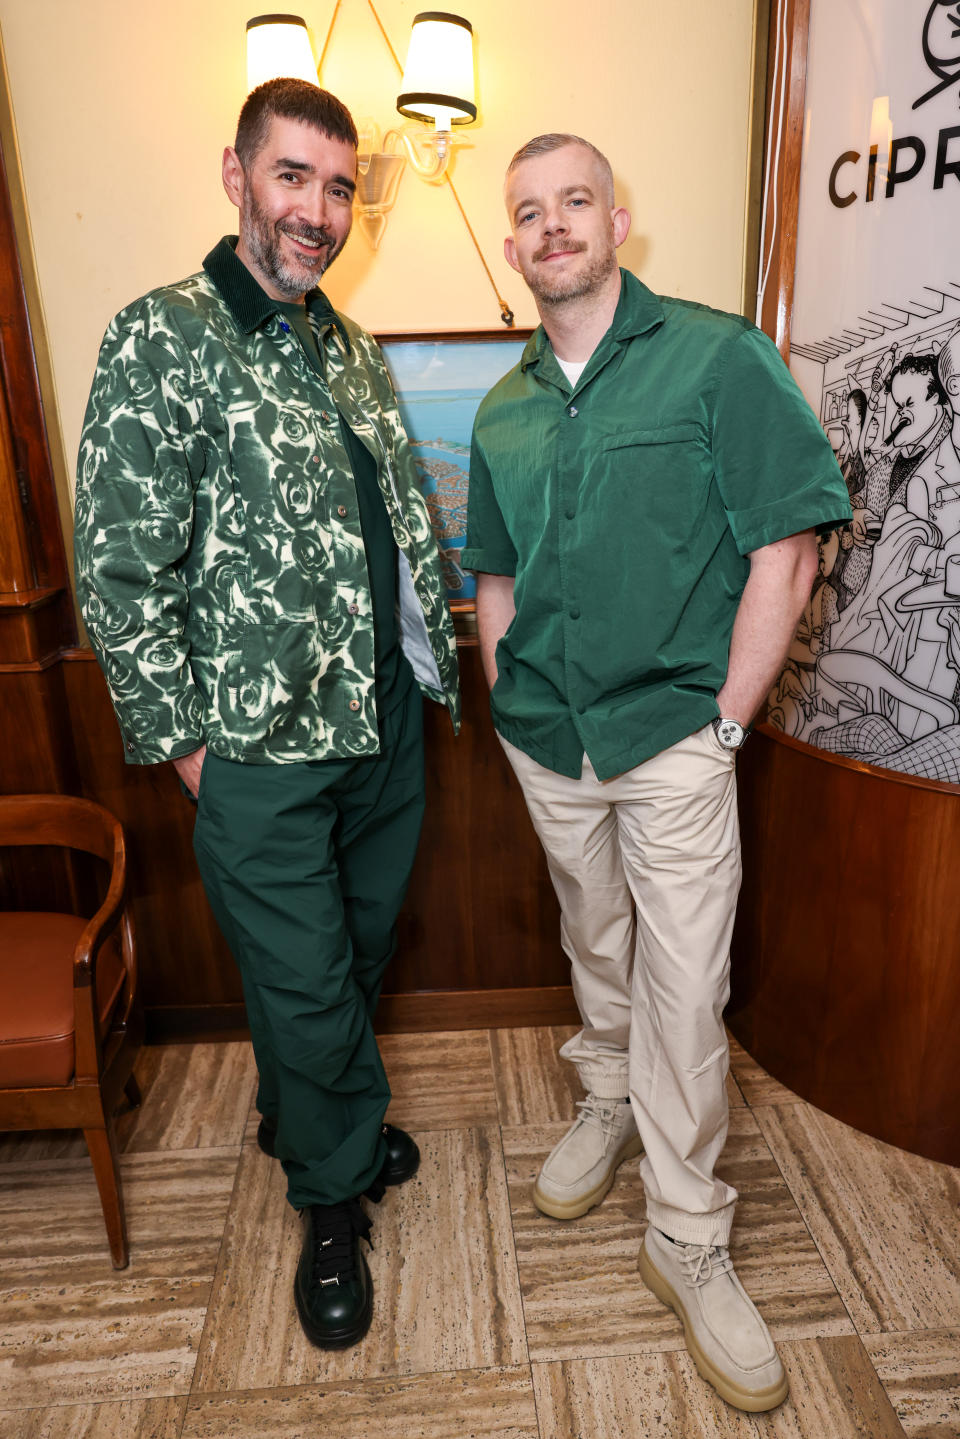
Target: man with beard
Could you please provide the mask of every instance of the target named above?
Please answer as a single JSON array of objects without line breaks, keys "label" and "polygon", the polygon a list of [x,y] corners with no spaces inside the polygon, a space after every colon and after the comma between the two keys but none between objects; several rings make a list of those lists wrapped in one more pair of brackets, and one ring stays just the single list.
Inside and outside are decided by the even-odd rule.
[{"label": "man with beard", "polygon": [[413,1175],[420,1157],[412,1137],[383,1122],[390,1092],[371,1024],[417,842],[423,808],[422,691],[459,714],[455,649],[433,535],[382,357],[370,335],[332,308],[317,284],[348,238],[355,185],[357,134],[349,113],[335,97],[305,82],[283,78],[253,90],[241,112],[235,144],[223,153],[223,184],[239,213],[239,238],[225,238],[207,255],[201,272],[136,301],[114,319],[103,342],[81,441],[76,510],[77,580],[88,631],[106,674],[130,763],[172,762],[197,805],[194,847],[207,896],[240,967],[259,1076],[259,1145],[285,1167],[290,1203],[304,1214],[303,1248],[293,1289],[307,1337],[325,1349],[359,1342],[372,1320],[371,1278],[361,1246],[372,1225],[360,1201]]},{"label": "man with beard", "polygon": [[727,1132],[728,1047],[721,1016],[729,991],[729,946],[740,875],[734,769],[736,752],[783,659],[817,571],[815,532],[849,518],[846,489],[828,442],[769,340],[747,322],[691,303],[656,297],[615,261],[631,219],[615,202],[611,166],[594,146],[571,134],[535,138],[518,152],[508,169],[506,258],[532,289],[542,322],[517,365],[482,402],[474,426],[465,565],[478,571],[478,622],[494,721],[547,854],[583,1028],[560,1052],[575,1064],[587,1094],[574,1125],[545,1161],[532,1196],[544,1214],[571,1221],[604,1198],[621,1160],[640,1152],[649,1219],[639,1263],[646,1283],[681,1316],[697,1368],[729,1402],[748,1410],[769,1410],[787,1395],[787,1380],[764,1323],[735,1275],[728,1248],[736,1191],[714,1172]]}]

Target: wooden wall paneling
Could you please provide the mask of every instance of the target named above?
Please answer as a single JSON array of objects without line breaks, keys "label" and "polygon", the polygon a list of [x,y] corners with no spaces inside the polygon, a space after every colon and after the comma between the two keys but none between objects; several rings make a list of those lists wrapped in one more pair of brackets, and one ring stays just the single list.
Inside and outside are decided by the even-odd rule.
[{"label": "wooden wall paneling", "polygon": [[[9,190],[6,158],[0,145],[0,374],[10,416],[10,437],[19,489],[20,521],[26,533],[32,573],[22,589],[65,589],[67,578],[66,561],[29,316]],[[65,640],[75,638],[72,609],[65,592],[63,631]],[[9,524],[12,515],[7,511],[4,516]]]},{"label": "wooden wall paneling", "polygon": [[754,1058],[784,1083],[823,1110],[882,1140],[948,1163],[960,1164],[960,1067],[956,1062],[956,1016],[960,1011],[960,883],[960,788],[893,774],[824,753],[762,725],[739,759],[745,887],[734,937],[730,1027]]},{"label": "wooden wall paneling", "polygon": [[241,1004],[242,992],[238,972],[206,901],[191,847],[195,808],[182,793],[172,765],[127,766],[121,738],[102,673],[90,650],[74,651],[64,664],[68,720],[74,733],[82,793],[108,808],[123,824],[128,843],[128,887],[140,955],[140,992],[146,1010],[171,1004],[185,1008]]},{"label": "wooden wall paneling", "polygon": [[[542,855],[520,793],[493,731],[477,647],[461,648],[465,719],[460,738],[455,740],[446,712],[426,701],[428,801],[420,849],[398,932],[398,953],[387,974],[381,1006],[380,1028],[466,1028],[498,1023],[559,1023],[576,1018],[569,987],[569,965],[559,945],[559,912]],[[82,793],[107,807],[121,820],[128,835],[129,888],[141,955],[141,987],[150,1038],[227,1037],[244,1025],[239,975],[206,902],[192,850],[193,806],[182,796],[172,766],[127,766],[105,683],[90,651],[69,652],[64,665],[67,711],[76,749]]]},{"label": "wooden wall paneling", "polygon": [[785,361],[789,358],[790,328],[792,316],[796,254],[810,0],[772,0],[769,20],[764,182],[761,216],[760,290],[761,302],[758,323],[777,345]]},{"label": "wooden wall paneling", "polygon": [[459,646],[464,717],[460,738],[453,738],[448,717],[437,705],[426,705],[427,776],[427,813],[413,877],[399,928],[399,953],[385,979],[385,993],[443,989],[508,989],[569,984],[569,964],[559,945],[559,911],[541,848],[533,830],[522,795],[493,729],[478,647],[474,644]]}]

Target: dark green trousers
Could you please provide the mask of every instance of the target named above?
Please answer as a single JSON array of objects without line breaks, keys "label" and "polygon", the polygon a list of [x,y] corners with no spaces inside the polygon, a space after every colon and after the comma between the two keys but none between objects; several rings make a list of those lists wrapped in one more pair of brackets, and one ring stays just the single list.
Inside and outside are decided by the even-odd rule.
[{"label": "dark green trousers", "polygon": [[257,1108],[278,1123],[276,1151],[288,1177],[288,1198],[293,1206],[337,1202],[362,1192],[377,1175],[386,1155],[380,1127],[391,1095],[371,1024],[384,972],[395,946],[395,922],[408,885],[422,819],[424,794],[422,700],[415,683],[406,696],[381,722],[381,753],[368,758],[267,765],[239,764],[207,754],[201,777],[194,846],[207,897],[240,969],[260,1083]]}]

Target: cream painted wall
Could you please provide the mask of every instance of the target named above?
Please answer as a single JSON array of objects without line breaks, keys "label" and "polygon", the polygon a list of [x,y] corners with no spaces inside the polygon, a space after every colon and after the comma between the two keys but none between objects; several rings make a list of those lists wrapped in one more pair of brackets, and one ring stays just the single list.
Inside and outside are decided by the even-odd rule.
[{"label": "cream painted wall", "polygon": [[[193,272],[219,235],[234,229],[234,211],[220,189],[220,157],[245,94],[245,21],[269,8],[252,0],[164,0],[151,6],[127,0],[0,0],[0,20],[68,467],[73,468],[85,403],[103,329],[114,312],[147,289]],[[658,0],[557,0],[549,7],[512,0],[457,0],[475,30],[480,123],[466,131],[454,174],[462,199],[501,291],[523,325],[537,320],[522,283],[501,258],[505,224],[500,196],[504,167],[518,145],[535,134],[560,128],[587,135],[611,156],[621,202],[633,211],[634,228],[620,255],[653,289],[739,309],[743,258],[754,0],[689,0],[681,7]],[[500,328],[496,301],[446,187],[429,187],[407,172],[380,250],[374,256],[358,229],[326,281],[333,302],[373,330]],[[369,112],[386,128],[395,120],[396,70],[364,0],[343,0],[322,80],[360,116]],[[378,0],[379,13],[401,57],[420,0]],[[334,0],[306,0],[296,6],[311,27],[319,56]]]}]

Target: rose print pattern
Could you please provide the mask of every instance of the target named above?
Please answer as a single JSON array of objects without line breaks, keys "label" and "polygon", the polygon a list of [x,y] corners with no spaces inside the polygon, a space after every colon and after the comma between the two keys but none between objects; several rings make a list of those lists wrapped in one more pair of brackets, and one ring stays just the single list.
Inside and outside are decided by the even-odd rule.
[{"label": "rose print pattern", "polygon": [[378,461],[378,476],[396,541],[410,566],[432,682],[418,673],[424,692],[447,704],[456,726],[459,719],[456,652],[435,541],[388,376],[373,338],[352,322],[332,315],[319,336],[326,367],[322,382],[276,314],[245,331],[207,273],[152,293],[122,311],[107,328],[87,410],[78,463],[75,541],[78,594],[90,638],[107,679],[130,763],[154,763],[188,753],[204,743],[225,759],[278,762],[374,753],[379,746],[374,699],[374,637],[365,552],[352,473],[339,428],[337,409]]}]

